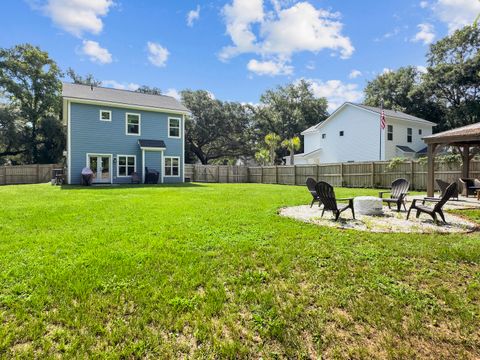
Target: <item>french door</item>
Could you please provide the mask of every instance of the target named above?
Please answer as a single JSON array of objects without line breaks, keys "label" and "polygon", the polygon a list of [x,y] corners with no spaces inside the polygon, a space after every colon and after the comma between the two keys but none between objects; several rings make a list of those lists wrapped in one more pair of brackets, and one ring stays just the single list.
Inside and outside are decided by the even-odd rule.
[{"label": "french door", "polygon": [[87,166],[93,171],[93,183],[111,183],[111,163],[112,155],[102,155],[88,154]]}]

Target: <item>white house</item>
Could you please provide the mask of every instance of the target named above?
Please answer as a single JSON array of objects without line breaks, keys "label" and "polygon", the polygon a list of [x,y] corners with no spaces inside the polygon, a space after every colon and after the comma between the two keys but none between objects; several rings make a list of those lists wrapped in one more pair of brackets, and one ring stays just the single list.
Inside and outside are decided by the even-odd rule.
[{"label": "white house", "polygon": [[294,163],[298,165],[307,164],[367,161],[389,160],[395,157],[407,157],[412,158],[423,152],[426,146],[422,138],[432,134],[432,130],[435,123],[394,110],[385,110],[386,127],[382,131],[380,125],[381,109],[373,107],[346,102],[335,111],[325,120],[301,133],[304,137],[304,153],[295,155]]}]

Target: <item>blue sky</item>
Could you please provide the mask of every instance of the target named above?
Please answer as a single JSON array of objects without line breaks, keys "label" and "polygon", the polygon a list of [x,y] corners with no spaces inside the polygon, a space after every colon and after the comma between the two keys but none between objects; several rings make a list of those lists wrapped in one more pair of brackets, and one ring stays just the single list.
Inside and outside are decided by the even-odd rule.
[{"label": "blue sky", "polygon": [[2,0],[0,7],[0,48],[26,42],[34,44],[49,52],[63,70],[71,67],[81,74],[92,73],[107,86],[132,89],[140,85],[155,86],[172,95],[183,89],[207,89],[218,99],[245,102],[257,103],[261,93],[267,89],[303,78],[311,81],[315,94],[329,98],[331,110],[344,101],[361,101],[363,86],[377,74],[409,64],[423,67],[429,44],[461,26],[472,21],[480,10],[480,2],[475,0],[380,0],[312,0],[304,1],[282,0],[173,1],[131,0]]}]

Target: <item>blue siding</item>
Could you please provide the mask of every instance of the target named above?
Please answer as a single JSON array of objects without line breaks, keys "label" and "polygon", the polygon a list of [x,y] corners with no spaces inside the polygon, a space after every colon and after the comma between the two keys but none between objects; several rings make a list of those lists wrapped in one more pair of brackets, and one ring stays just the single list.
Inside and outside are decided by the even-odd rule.
[{"label": "blue siding", "polygon": [[[71,103],[70,110],[71,143],[70,147],[71,155],[71,184],[79,184],[81,179],[80,175],[82,168],[86,166],[87,153],[112,154],[113,183],[131,183],[131,178],[117,178],[117,155],[136,155],[136,171],[141,177],[144,170],[142,162],[142,152],[138,144],[139,139],[163,140],[166,145],[165,156],[179,156],[181,164],[183,164],[182,153],[183,139],[168,138],[168,117],[183,118],[179,115],[147,111],[131,110],[120,108],[75,103]],[[137,113],[141,115],[141,136],[126,135],[126,113]],[[100,109],[112,111],[112,117],[111,122],[99,121],[99,113]],[[160,157],[160,153],[154,153],[146,151],[145,156],[146,160],[155,162],[155,156]],[[164,182],[179,182],[183,180],[183,172],[179,178],[167,178]],[[153,168],[162,172],[159,162],[155,163],[159,165],[152,165]]]}]

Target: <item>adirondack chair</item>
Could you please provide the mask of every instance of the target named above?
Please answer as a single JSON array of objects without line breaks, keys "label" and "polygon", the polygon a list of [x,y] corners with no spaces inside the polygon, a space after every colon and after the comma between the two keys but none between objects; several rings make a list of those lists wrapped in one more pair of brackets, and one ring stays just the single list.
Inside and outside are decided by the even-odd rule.
[{"label": "adirondack chair", "polygon": [[[417,211],[416,215],[417,219],[421,213],[425,213],[431,216],[435,223],[438,224],[437,214],[440,216],[444,223],[446,223],[445,217],[442,209],[446,202],[452,197],[454,193],[458,191],[457,183],[451,183],[447,188],[441,198],[437,199],[430,198],[418,199],[414,199],[409,210],[407,214],[407,221],[409,218],[410,214],[413,209]],[[436,203],[434,207],[425,206],[425,202],[434,202]],[[422,205],[416,203],[422,200]]]},{"label": "adirondack chair", "polygon": [[317,183],[315,179],[311,178],[307,178],[306,183],[306,185],[313,198],[310,206],[311,208],[315,202],[319,202],[319,206],[321,206],[321,202],[319,197],[316,191],[315,187],[316,183]]},{"label": "adirondack chair", "polygon": [[[379,192],[379,197],[382,198],[383,202],[386,202],[389,208],[391,208],[391,204],[396,204],[398,213],[401,209],[402,204],[406,212],[407,211],[405,203],[406,203],[406,196],[408,192],[410,184],[408,180],[404,179],[397,179],[392,182],[391,189],[390,191],[385,191]],[[389,193],[390,193],[390,198],[383,198],[383,195]]]},{"label": "adirondack chair", "polygon": [[[316,184],[315,188],[318,195],[323,206],[323,210],[321,216],[323,217],[325,210],[332,211],[335,217],[335,221],[337,221],[341,213],[350,208],[352,212],[353,219],[355,219],[355,216],[353,202],[353,198],[336,199],[333,187],[329,184],[325,182],[321,181]],[[348,201],[348,205],[341,207],[338,206],[337,200],[343,201]]]},{"label": "adirondack chair", "polygon": [[[443,195],[450,184],[450,183],[444,181],[440,179],[436,179],[436,182],[441,192],[441,196],[439,197],[443,196]],[[458,201],[459,194],[458,187],[457,185],[457,189],[452,196],[452,198],[456,198]]]}]

